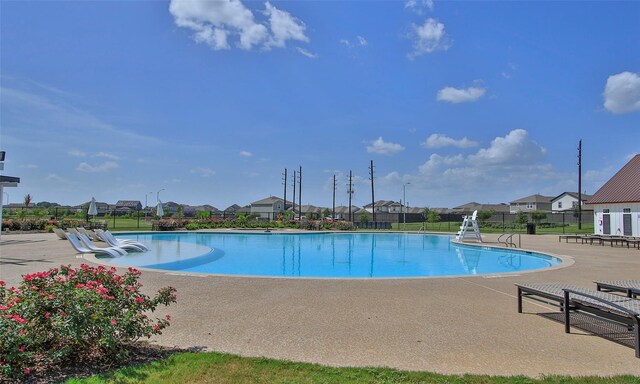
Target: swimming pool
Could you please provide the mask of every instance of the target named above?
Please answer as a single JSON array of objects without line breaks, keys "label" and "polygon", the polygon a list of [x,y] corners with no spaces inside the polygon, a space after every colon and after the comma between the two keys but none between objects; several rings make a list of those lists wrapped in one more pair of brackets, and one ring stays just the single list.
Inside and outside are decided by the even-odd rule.
[{"label": "swimming pool", "polygon": [[560,259],[542,254],[513,250],[452,244],[450,236],[396,233],[226,233],[179,232],[175,233],[142,233],[121,235],[117,237],[137,240],[148,246],[150,251],[143,253],[130,253],[122,258],[102,258],[112,264],[184,272],[217,274],[292,277],[365,278],[448,276],[505,273],[547,268],[561,263]]}]

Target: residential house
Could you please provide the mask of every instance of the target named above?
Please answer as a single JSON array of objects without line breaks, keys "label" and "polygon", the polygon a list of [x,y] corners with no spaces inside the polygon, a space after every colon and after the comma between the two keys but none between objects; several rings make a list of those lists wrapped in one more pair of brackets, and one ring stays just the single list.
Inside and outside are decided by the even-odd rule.
[{"label": "residential house", "polygon": [[551,203],[552,197],[535,194],[510,202],[510,213],[517,213],[521,211],[525,212],[542,211],[547,212],[551,212]]},{"label": "residential house", "polygon": [[[112,213],[115,206],[109,204],[104,202],[96,202],[97,216],[103,216],[108,213]],[[78,205],[74,207],[77,211],[83,211],[87,213],[90,202],[89,200],[88,202]]]},{"label": "residential house", "polygon": [[[404,205],[398,202],[392,201],[380,200],[375,202],[375,212],[392,213],[403,213]],[[363,209],[370,213],[374,212],[372,204],[363,205]]]},{"label": "residential house", "polygon": [[[578,205],[579,196],[577,192],[564,192],[551,200],[552,204],[552,212],[560,212],[571,211],[577,207]],[[582,194],[582,204],[581,202],[582,209],[585,209],[584,205],[585,201],[589,200],[592,196],[590,195]]]},{"label": "residential house", "polygon": [[[336,206],[335,209],[335,213],[336,217],[334,218],[339,219],[350,220],[349,215],[349,206]],[[356,206],[351,206],[351,213],[352,217],[351,221],[355,220],[357,211],[360,211],[360,208]]]},{"label": "residential house", "polygon": [[222,216],[225,217],[233,217],[235,216],[237,211],[242,208],[242,207],[236,204],[233,204],[222,211]]},{"label": "residential house", "polygon": [[497,204],[483,204],[475,202],[469,202],[471,203],[464,204],[457,207],[452,208],[451,213],[470,214],[477,210],[478,211],[493,211],[497,213],[509,213],[510,209],[509,205],[503,203]]},{"label": "residential house", "polygon": [[610,235],[640,236],[640,154],[636,155],[624,166],[585,203],[594,209],[594,230],[595,234]]},{"label": "residential house", "polygon": [[181,205],[172,201],[167,202],[163,203],[162,204],[165,218],[170,216],[178,212],[178,209]]},{"label": "residential house", "polygon": [[115,209],[120,213],[127,213],[131,211],[138,211],[142,209],[142,205],[140,201],[128,200],[119,200],[115,205]]},{"label": "residential house", "polygon": [[208,212],[212,215],[218,214],[219,210],[217,208],[207,204],[204,205],[196,206],[184,205],[183,208],[183,213],[185,217],[195,217],[197,212]]},{"label": "residential house", "polygon": [[251,203],[250,208],[250,214],[255,215],[260,219],[267,220],[275,220],[279,214],[283,214],[285,210],[289,207],[291,203],[287,201],[286,207],[283,199],[275,196],[270,196],[270,197]]}]

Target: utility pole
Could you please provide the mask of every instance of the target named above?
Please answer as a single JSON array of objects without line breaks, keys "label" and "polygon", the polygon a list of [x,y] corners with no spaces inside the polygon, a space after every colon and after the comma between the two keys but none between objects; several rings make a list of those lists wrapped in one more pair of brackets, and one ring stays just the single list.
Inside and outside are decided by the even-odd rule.
[{"label": "utility pole", "polygon": [[332,215],[332,219],[335,219],[335,208],[336,182],[336,176],[334,173],[333,180],[333,204]]},{"label": "utility pole", "polygon": [[582,211],[581,207],[582,203],[582,198],[581,175],[581,170],[582,148],[582,141],[580,138],[578,146],[578,164],[577,162],[578,168],[578,229],[582,229]]},{"label": "utility pole", "polygon": [[300,165],[299,170],[299,176],[298,174],[299,180],[299,192],[298,190],[299,196],[299,204],[300,214],[302,217],[302,200],[301,196],[302,188],[302,168]]},{"label": "utility pole", "polygon": [[348,201],[348,209],[349,221],[353,223],[352,214],[351,208],[352,206],[352,194],[354,193],[353,189],[352,180],[352,172],[350,169],[349,178],[348,188],[347,192],[349,196]]},{"label": "utility pole", "polygon": [[287,194],[287,168],[285,168],[284,171],[283,179],[284,191],[284,198],[283,217],[284,220],[284,211],[285,213],[287,209],[286,205],[287,201],[286,202]]},{"label": "utility pole", "polygon": [[375,214],[375,208],[374,187],[374,169],[373,160],[371,160],[369,169],[370,169],[371,192],[372,200],[372,220],[375,224],[376,219]]},{"label": "utility pole", "polygon": [[297,181],[296,176],[296,172],[294,169],[293,174],[293,191],[292,208],[294,216],[294,220],[296,218],[296,214],[295,210],[296,204],[295,200],[296,194],[296,185]]}]

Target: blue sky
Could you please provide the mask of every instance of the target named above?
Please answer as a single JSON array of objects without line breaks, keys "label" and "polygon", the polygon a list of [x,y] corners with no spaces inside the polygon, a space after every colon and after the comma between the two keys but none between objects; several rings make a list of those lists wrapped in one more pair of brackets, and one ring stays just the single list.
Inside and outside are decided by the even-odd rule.
[{"label": "blue sky", "polygon": [[281,1],[174,1],[0,2],[0,88],[0,149],[7,151],[4,174],[21,177],[20,187],[6,189],[10,202],[21,202],[27,193],[37,200],[77,205],[95,196],[98,201],[139,200],[154,205],[158,190],[162,200],[195,205],[212,204],[221,210],[234,203],[245,205],[269,195],[283,196],[282,172],[289,168],[288,193],[291,197],[293,169],[303,168],[303,204],[332,206],[332,176],[337,174],[336,204],[347,205],[346,177],[351,169],[355,177],[353,204],[361,206],[370,202],[369,161],[375,162],[376,199],[401,201],[404,185],[409,206],[452,207],[472,201],[483,203],[507,202],[535,193],[553,196],[577,189],[576,146],[583,139],[583,190],[592,194],[640,149],[640,2],[581,2]]}]

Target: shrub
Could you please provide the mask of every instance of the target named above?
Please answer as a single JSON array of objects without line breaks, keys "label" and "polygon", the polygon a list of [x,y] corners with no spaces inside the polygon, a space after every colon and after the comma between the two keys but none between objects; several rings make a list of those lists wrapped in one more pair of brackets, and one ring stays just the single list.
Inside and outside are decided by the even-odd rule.
[{"label": "shrub", "polygon": [[0,281],[0,377],[19,378],[29,374],[37,362],[39,367],[48,367],[59,364],[79,356],[103,356],[110,359],[118,359],[126,357],[129,346],[140,338],[158,334],[169,325],[170,316],[153,320],[146,316],[161,304],[166,306],[176,301],[175,289],[171,287],[161,288],[153,298],[140,293],[141,285],[138,281],[139,271],[131,267],[124,275],[117,275],[115,268],[108,269],[102,266],[96,268],[83,264],[77,269],[66,266],[26,275],[19,286],[7,289],[4,282]]}]

